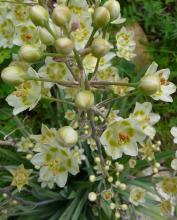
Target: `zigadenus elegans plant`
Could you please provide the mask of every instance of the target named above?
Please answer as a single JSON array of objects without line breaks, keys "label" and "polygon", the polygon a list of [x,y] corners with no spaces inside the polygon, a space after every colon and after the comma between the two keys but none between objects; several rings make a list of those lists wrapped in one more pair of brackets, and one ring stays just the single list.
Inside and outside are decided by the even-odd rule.
[{"label": "zigadenus elegans plant", "polygon": [[[155,139],[156,130],[154,126],[160,119],[160,115],[152,112],[152,102],[136,102],[134,109],[130,111],[128,117],[122,117],[119,111],[121,100],[137,97],[142,94],[150,100],[173,102],[171,95],[176,91],[176,86],[168,80],[170,73],[169,69],[158,70],[158,65],[153,61],[142,78],[136,82],[129,82],[128,78],[121,78],[115,63],[122,59],[130,61],[136,56],[136,45],[133,32],[126,29],[123,25],[125,19],[121,17],[121,10],[119,2],[115,0],[102,1],[96,0],[60,0],[56,2],[50,1],[19,1],[0,1],[0,8],[2,9],[0,23],[0,46],[5,47],[19,46],[18,54],[14,55],[11,64],[2,70],[1,77],[4,83],[15,85],[15,90],[7,96],[6,100],[9,105],[13,107],[13,116],[21,113],[28,114],[28,110],[32,110],[43,100],[48,101],[48,106],[52,103],[59,103],[64,110],[56,128],[50,128],[41,122],[41,134],[26,133],[18,140],[0,141],[1,145],[7,145],[14,146],[19,154],[25,154],[27,162],[18,166],[1,166],[11,174],[9,185],[0,188],[2,194],[0,211],[4,219],[13,216],[22,216],[16,219],[24,219],[28,216],[32,219],[64,219],[68,220],[87,219],[131,219],[146,218],[156,220],[164,220],[175,215],[177,188],[177,177],[175,176],[177,168],[177,160],[174,152],[161,152],[161,142]],[[165,162],[169,157],[174,157],[169,168]],[[171,131],[176,144],[176,130],[174,126]],[[111,28],[115,26],[119,29],[114,37]],[[42,213],[40,217],[38,213]]]}]

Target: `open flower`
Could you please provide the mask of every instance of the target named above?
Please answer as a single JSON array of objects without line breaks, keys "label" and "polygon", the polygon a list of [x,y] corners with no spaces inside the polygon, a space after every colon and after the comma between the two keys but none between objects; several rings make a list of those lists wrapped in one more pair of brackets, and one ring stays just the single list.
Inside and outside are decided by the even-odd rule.
[{"label": "open flower", "polygon": [[130,31],[129,31],[124,27],[122,27],[120,31],[116,34],[116,38],[117,52],[117,56],[121,58],[123,58],[129,61],[136,56],[134,53],[134,52],[136,45],[136,44],[134,40],[134,32]]},{"label": "open flower", "polygon": [[[155,100],[160,100],[166,102],[173,102],[171,95],[172,94],[176,91],[176,87],[173,83],[168,81],[168,79],[170,75],[170,70],[168,69],[164,69],[157,71],[158,65],[157,63],[153,62],[148,69],[145,74],[145,78],[147,76],[156,76],[159,81],[159,87],[156,92],[152,95],[150,96]],[[149,86],[151,86],[150,84]]]},{"label": "open flower", "polygon": [[[120,96],[124,96],[129,92],[135,89],[132,87],[126,86],[122,86],[114,85],[116,86],[111,86],[112,89],[115,94]],[[118,75],[120,74],[115,74],[114,79],[113,81],[116,82],[127,83],[129,82],[129,78],[128,77],[122,78]]]},{"label": "open flower", "polygon": [[65,148],[59,145],[60,144],[57,144],[53,145],[43,145],[39,150],[38,148],[38,153],[32,158],[31,162],[35,165],[40,167],[40,177],[39,181],[44,182],[43,186],[47,183],[45,182],[53,181],[49,183],[52,187],[52,183],[56,183],[59,187],[64,187],[66,183],[68,178],[68,174],[76,175],[79,171],[79,169],[78,154],[76,157],[76,151],[73,151],[67,148]]},{"label": "open flower", "polygon": [[102,135],[100,140],[105,149],[106,153],[114,159],[121,158],[123,153],[127,155],[133,156],[137,156],[138,152],[138,148],[137,143],[143,141],[145,137],[142,130],[137,123],[136,120],[130,119],[122,119],[109,125]]},{"label": "open flower", "polygon": [[15,26],[12,20],[10,19],[5,19],[1,21],[0,22],[0,46],[5,48],[8,47],[8,48],[12,47],[13,43],[13,39],[15,31]]},{"label": "open flower", "polygon": [[[106,72],[106,70],[110,70],[109,66],[110,67],[111,67],[111,63],[110,61],[115,57],[115,53],[111,52],[108,53],[104,56],[100,58],[100,60],[98,70],[98,74],[96,75],[99,75],[99,73],[105,70]],[[91,54],[86,55],[83,60],[83,62],[84,68],[87,74],[89,73],[93,73],[94,72],[97,61],[97,58],[95,57],[90,53]]]},{"label": "open flower", "polygon": [[152,104],[150,102],[146,102],[142,103],[143,104],[137,102],[134,110],[132,114],[130,114],[130,118],[132,118],[138,121],[144,132],[144,133],[152,139],[154,138],[156,131],[154,127],[152,126],[155,124],[160,120],[160,116],[157,114],[151,112],[152,110]]},{"label": "open flower", "polygon": [[[47,57],[45,60],[45,65],[40,68],[38,72],[39,76],[46,79],[58,81],[65,80],[70,77],[71,79],[71,75],[68,69],[64,63],[60,62],[58,62],[54,61],[52,57]],[[50,87],[55,83],[46,83],[47,86]]]},{"label": "open flower", "polygon": [[41,146],[43,146],[45,144],[51,144],[55,143],[55,140],[57,135],[56,131],[57,132],[55,128],[48,128],[46,125],[42,124],[41,130],[41,134],[39,135],[31,135],[30,138],[36,142],[35,149],[36,152],[39,148],[40,151]]},{"label": "open flower", "polygon": [[146,194],[144,189],[143,189],[139,187],[136,187],[132,190],[131,190],[129,198],[129,201],[136,206],[137,206],[145,202],[145,194]]},{"label": "open flower", "polygon": [[[14,115],[16,115],[28,109],[31,110],[36,106],[39,101],[41,97],[41,84],[40,82],[31,80],[32,81],[27,81],[23,83],[16,87],[16,91],[12,92],[6,99],[6,100],[10,106],[14,107],[13,112]],[[28,71],[29,75],[34,74],[36,74],[34,70],[31,68],[29,68]]]},{"label": "open flower", "polygon": [[21,46],[25,44],[39,45],[40,41],[39,42],[39,37],[37,28],[31,23],[29,24],[24,24],[26,23],[22,24],[16,25],[15,35],[14,36],[13,43],[16,45]]},{"label": "open flower", "polygon": [[10,171],[12,174],[13,175],[12,186],[16,186],[19,192],[20,190],[21,192],[22,187],[27,184],[28,184],[30,173],[31,175],[32,171],[33,170],[25,169],[23,164],[19,166],[14,170],[10,170]]}]

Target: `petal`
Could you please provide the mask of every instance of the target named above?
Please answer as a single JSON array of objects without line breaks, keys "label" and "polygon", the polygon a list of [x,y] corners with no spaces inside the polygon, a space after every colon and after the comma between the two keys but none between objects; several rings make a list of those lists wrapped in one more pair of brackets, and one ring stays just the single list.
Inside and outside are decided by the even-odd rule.
[{"label": "petal", "polygon": [[159,65],[155,62],[153,62],[149,67],[146,72],[145,75],[147,75],[156,73],[158,66]]},{"label": "petal", "polygon": [[177,127],[172,127],[170,131],[173,136],[176,137],[177,137]]},{"label": "petal", "polygon": [[127,155],[133,156],[137,156],[138,154],[138,147],[136,143],[131,142],[130,144],[123,147],[123,152]]},{"label": "petal", "polygon": [[57,175],[55,180],[56,184],[60,187],[64,187],[67,181],[68,175],[68,173],[64,172],[65,173],[61,173]]},{"label": "petal", "polygon": [[33,165],[42,166],[44,163],[45,162],[44,155],[43,153],[39,153],[35,155],[34,156],[31,160],[31,161]]},{"label": "petal", "polygon": [[176,171],[177,171],[177,159],[173,159],[175,160],[172,160],[171,165],[172,169]]}]

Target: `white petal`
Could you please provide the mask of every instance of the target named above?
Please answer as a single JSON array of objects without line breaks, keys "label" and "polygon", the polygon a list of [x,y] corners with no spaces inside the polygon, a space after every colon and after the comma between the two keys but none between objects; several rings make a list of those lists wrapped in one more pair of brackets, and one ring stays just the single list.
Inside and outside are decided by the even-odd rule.
[{"label": "white petal", "polygon": [[175,137],[177,137],[177,127],[172,127],[170,133],[171,131],[171,134]]},{"label": "white petal", "polygon": [[64,172],[65,173],[61,173],[57,175],[55,180],[56,184],[60,187],[64,187],[67,181],[68,175],[68,173]]},{"label": "white petal", "polygon": [[172,160],[171,164],[172,170],[173,168],[176,172],[177,170],[177,158],[173,160]]},{"label": "white petal", "polygon": [[34,156],[31,161],[33,165],[42,166],[43,165],[45,161],[44,158],[44,154],[43,153],[39,153],[35,155]]},{"label": "white petal", "polygon": [[149,67],[145,74],[146,75],[152,74],[156,73],[158,66],[159,65],[155,62],[153,62]]},{"label": "white petal", "polygon": [[123,148],[123,152],[127,155],[133,156],[137,156],[138,154],[138,147],[136,143],[131,142],[130,144],[124,147]]}]

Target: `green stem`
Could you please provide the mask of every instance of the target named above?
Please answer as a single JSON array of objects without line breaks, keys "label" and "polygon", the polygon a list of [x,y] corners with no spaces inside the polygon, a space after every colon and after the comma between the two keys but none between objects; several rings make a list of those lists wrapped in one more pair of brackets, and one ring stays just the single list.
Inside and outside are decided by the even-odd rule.
[{"label": "green stem", "polygon": [[62,54],[57,53],[53,53],[45,52],[44,54],[45,56],[49,56],[57,58],[66,58],[61,55]]},{"label": "green stem", "polygon": [[63,81],[54,80],[42,78],[33,78],[31,77],[26,81],[31,80],[37,81],[48,82],[55,83],[65,87],[77,87],[78,85],[78,83],[77,82]]},{"label": "green stem", "polygon": [[130,83],[118,82],[114,82],[100,81],[92,81],[91,80],[90,85],[95,86],[109,86],[113,85],[118,86],[126,86],[131,87],[129,86],[133,87],[137,87],[139,83]]},{"label": "green stem", "polygon": [[97,32],[97,28],[95,27],[94,27],[89,39],[88,40],[85,46],[85,48],[87,48],[92,44],[94,37],[95,33]]},{"label": "green stem", "polygon": [[100,59],[101,58],[98,58],[96,64],[93,74],[92,79],[94,80],[96,77],[97,72],[99,67]]},{"label": "green stem", "polygon": [[55,98],[52,97],[42,96],[42,98],[47,100],[52,101],[63,103],[70,105],[75,106],[75,104],[71,102],[68,101]]},{"label": "green stem", "polygon": [[1,0],[0,3],[7,3],[21,5],[28,5],[29,6],[38,5],[38,3],[30,3],[18,2],[14,2],[6,0]]},{"label": "green stem", "polygon": [[121,98],[126,97],[132,96],[138,93],[136,92],[138,91],[130,93],[125,96],[119,96],[115,98],[111,98],[103,101],[97,104],[96,107],[98,107],[96,108],[101,107],[110,103],[116,101]]}]

